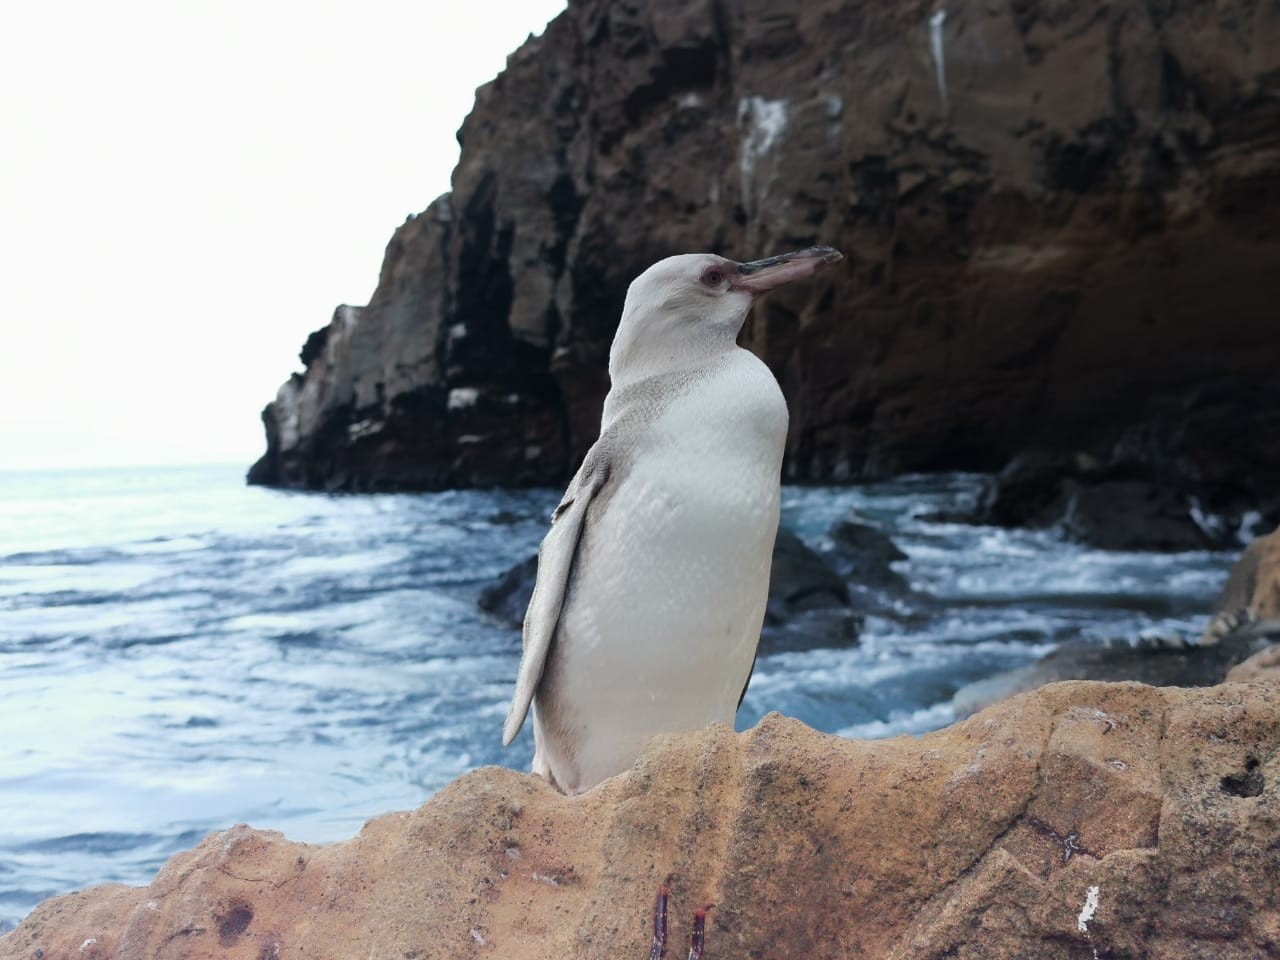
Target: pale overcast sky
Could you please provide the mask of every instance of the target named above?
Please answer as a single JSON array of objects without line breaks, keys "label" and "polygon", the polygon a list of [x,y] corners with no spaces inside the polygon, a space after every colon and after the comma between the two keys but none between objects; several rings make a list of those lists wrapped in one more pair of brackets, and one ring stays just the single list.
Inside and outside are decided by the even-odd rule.
[{"label": "pale overcast sky", "polygon": [[337,303],[365,303],[373,290],[385,245],[395,227],[447,189],[457,154],[456,131],[472,104],[475,89],[501,71],[507,55],[563,8],[566,0],[515,0],[315,2],[86,0],[3,4],[0,20],[0,468],[250,461],[264,448],[258,412],[294,368],[306,333],[327,323]]}]

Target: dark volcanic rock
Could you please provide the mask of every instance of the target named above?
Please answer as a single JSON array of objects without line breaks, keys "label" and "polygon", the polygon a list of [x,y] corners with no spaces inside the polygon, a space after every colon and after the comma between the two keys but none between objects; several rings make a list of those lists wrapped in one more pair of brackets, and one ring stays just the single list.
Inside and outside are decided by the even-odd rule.
[{"label": "dark volcanic rock", "polygon": [[784,528],[780,528],[775,544],[771,572],[767,620],[780,621],[788,615],[814,609],[848,608],[849,592],[843,579],[820,555],[810,548],[795,534]]},{"label": "dark volcanic rock", "polygon": [[[397,230],[388,247],[377,289],[367,308],[339,307],[328,327],[310,336],[301,354],[307,372],[289,379],[263,414],[269,449],[249,473],[250,482],[334,490],[419,489],[459,485],[521,485],[560,482],[567,460],[559,394],[544,364],[528,363],[531,347],[507,330],[502,312],[491,306],[464,323],[449,285],[456,269],[450,260],[458,234],[469,236],[476,224],[456,225],[449,197],[443,197]],[[501,283],[473,264],[474,282],[491,291]],[[484,305],[462,298],[477,312]]]},{"label": "dark volcanic rock", "polygon": [[1175,478],[1144,478],[1152,471],[1131,463],[1104,463],[1092,455],[1037,450],[1017,456],[992,480],[973,520],[1002,526],[1059,527],[1068,538],[1105,550],[1195,550],[1226,546],[1234,542],[1234,532],[1242,517],[1236,516],[1230,525],[1220,521],[1214,536],[1193,513],[1192,485]]},{"label": "dark volcanic rock", "polygon": [[906,586],[905,578],[892,569],[891,563],[908,559],[887,534],[868,524],[847,520],[836,523],[828,533],[833,547],[827,557],[842,577],[870,587]]},{"label": "dark volcanic rock", "polygon": [[482,610],[491,614],[509,626],[520,629],[523,623],[536,581],[538,557],[534,555],[510,568],[498,581],[486,587],[481,591],[478,602]]},{"label": "dark volcanic rock", "polygon": [[[806,545],[793,533],[784,528],[779,530],[774,550],[765,625],[762,643],[768,649],[793,649],[848,645],[857,641],[861,620],[850,607],[850,594],[844,580],[822,557]],[[537,560],[536,555],[511,568],[496,582],[481,591],[479,606],[511,627],[520,628],[536,582]]]},{"label": "dark volcanic rock", "polygon": [[761,640],[762,649],[772,652],[784,649],[792,650],[847,646],[857,642],[863,621],[852,609],[850,592],[843,578],[822,556],[810,548],[792,531],[780,527],[774,548],[768,600]]},{"label": "dark volcanic rock", "polygon": [[1131,482],[1108,482],[1079,488],[1069,494],[1062,521],[1064,531],[1071,538],[1103,549],[1118,550],[1165,550],[1169,551],[1207,549],[1212,546],[1210,539],[1193,519],[1187,499],[1169,490],[1146,483]]},{"label": "dark volcanic rock", "polygon": [[822,556],[845,581],[849,592],[849,606],[861,617],[873,616],[885,618],[904,624],[910,623],[936,609],[936,599],[913,588],[905,575],[892,568],[893,564],[909,558],[885,533],[870,525],[854,520],[836,522],[828,532]]},{"label": "dark volcanic rock", "polygon": [[1007,527],[1045,527],[1061,522],[1070,492],[1082,482],[1096,482],[1102,475],[1102,466],[1097,460],[1085,454],[1038,449],[1017,455],[997,474],[987,488],[978,509],[977,519],[981,522]]},{"label": "dark volcanic rock", "polygon": [[1025,447],[1127,451],[1218,511],[1241,513],[1280,488],[1276,389],[1275,307],[1280,293],[1280,20],[1267,0],[1141,2],[960,5],[947,10],[942,43],[949,96],[937,84],[927,25],[933,5],[821,0],[780,10],[755,0],[631,3],[577,0],[483,89],[460,133],[463,150],[451,193],[397,231],[369,307],[343,309],[266,412],[268,452],[250,475],[257,482],[340,489],[563,482],[598,432],[607,350],[628,282],[658,257],[709,249],[743,259],[822,242],[846,252],[843,269],[762,302],[742,338],[774,369],[792,408],[786,476],[828,480],[940,467],[995,468]]}]

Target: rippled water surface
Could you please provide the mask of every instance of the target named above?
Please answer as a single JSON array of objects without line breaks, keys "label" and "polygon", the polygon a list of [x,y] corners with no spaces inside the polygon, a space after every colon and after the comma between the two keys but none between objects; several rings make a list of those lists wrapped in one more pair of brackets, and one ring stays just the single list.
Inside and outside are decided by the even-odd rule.
[{"label": "rippled water surface", "polygon": [[[519,635],[476,611],[479,588],[534,551],[558,493],[539,491],[325,497],[244,487],[239,467],[90,472],[0,473],[0,931],[9,928],[45,896],[111,880],[144,884],[167,857],[215,830],[243,821],[313,843],[351,836],[370,816],[417,805],[447,781],[483,763],[526,767],[532,754],[528,730],[509,751],[500,747],[500,729],[519,655]],[[1029,662],[1062,640],[1197,631],[1230,563],[1224,554],[1108,554],[1064,544],[1053,535],[928,522],[924,517],[975,496],[979,477],[916,477],[863,487],[786,489],[783,522],[820,550],[831,525],[853,513],[887,531],[910,557],[896,566],[928,600],[868,621],[859,646],[762,654],[738,723],[747,727],[768,710],[779,710],[825,730],[863,738],[922,732],[951,722],[950,697],[964,683]]]}]

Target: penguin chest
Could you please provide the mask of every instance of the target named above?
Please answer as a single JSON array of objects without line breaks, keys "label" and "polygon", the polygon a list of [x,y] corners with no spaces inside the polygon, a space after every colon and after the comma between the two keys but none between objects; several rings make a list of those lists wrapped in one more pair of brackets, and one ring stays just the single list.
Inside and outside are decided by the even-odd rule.
[{"label": "penguin chest", "polygon": [[732,718],[756,649],[767,596],[772,550],[778,524],[780,469],[786,430],[786,404],[766,367],[748,355],[752,365],[722,373],[675,399],[646,432],[614,488],[589,518],[561,624],[562,638],[582,669],[577,682],[615,693],[621,686],[652,706],[659,729],[680,729]]},{"label": "penguin chest", "polygon": [[767,380],[744,390],[740,381],[751,378],[723,376],[676,400],[648,433],[618,490],[603,529],[614,529],[618,537],[644,544],[643,554],[654,559],[652,574],[691,605],[697,589],[706,600],[715,595],[723,602],[744,599],[750,585],[767,584],[769,560],[778,521],[781,459],[786,430],[786,410],[779,391],[765,370]]}]

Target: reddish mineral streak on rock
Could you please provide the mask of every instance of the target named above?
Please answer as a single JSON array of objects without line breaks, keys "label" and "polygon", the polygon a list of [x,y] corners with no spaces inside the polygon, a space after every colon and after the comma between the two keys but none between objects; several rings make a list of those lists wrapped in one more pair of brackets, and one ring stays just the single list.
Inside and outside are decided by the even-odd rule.
[{"label": "reddish mineral streak on rock", "polygon": [[701,960],[705,944],[705,924],[707,912],[713,909],[715,905],[707,905],[695,910],[690,938],[690,948],[688,960]]},{"label": "reddish mineral streak on rock", "polygon": [[654,933],[649,960],[662,960],[666,955],[667,925],[667,915],[670,877],[660,887],[654,911]]}]

